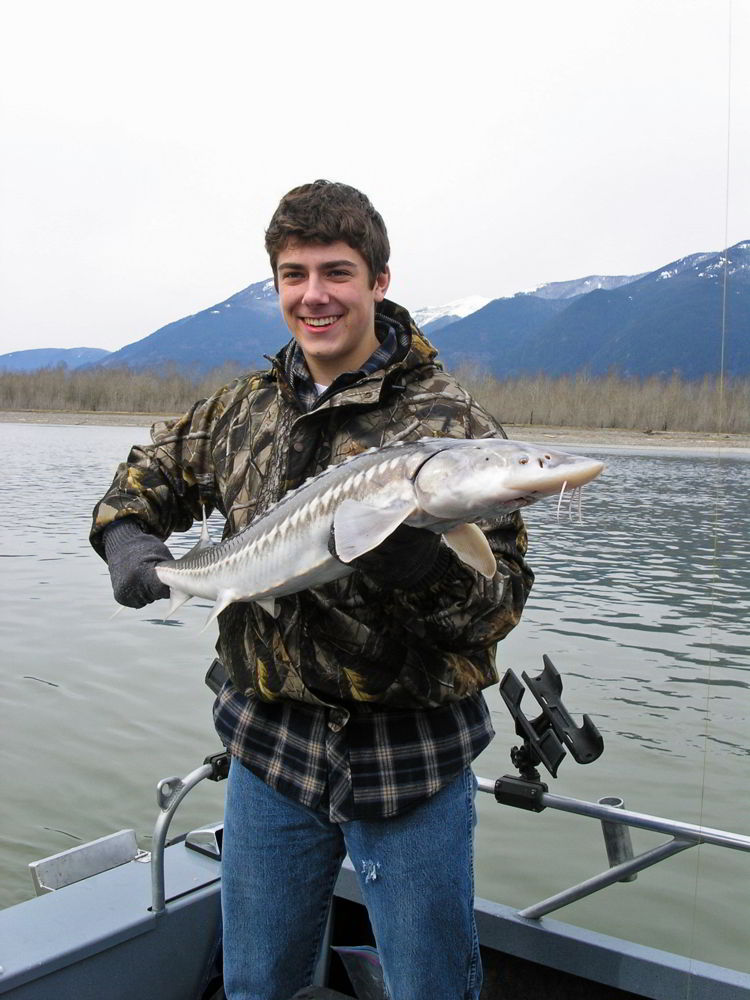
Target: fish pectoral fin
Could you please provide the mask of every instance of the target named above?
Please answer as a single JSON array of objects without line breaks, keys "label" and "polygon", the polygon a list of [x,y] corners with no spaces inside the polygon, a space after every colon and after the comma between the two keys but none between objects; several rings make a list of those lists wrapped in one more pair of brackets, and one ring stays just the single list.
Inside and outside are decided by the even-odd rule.
[{"label": "fish pectoral fin", "polygon": [[274,618],[278,618],[280,611],[280,604],[275,598],[271,597],[257,599],[256,602],[270,615]]},{"label": "fish pectoral fin", "polygon": [[445,542],[464,563],[481,574],[488,579],[492,579],[496,573],[497,567],[496,561],[486,536],[476,524],[467,523],[445,532],[442,537]]},{"label": "fish pectoral fin", "polygon": [[170,590],[170,603],[163,620],[166,621],[170,619],[178,609],[188,601],[192,596],[173,587]]},{"label": "fish pectoral fin", "polygon": [[347,563],[375,548],[398,528],[417,509],[412,502],[397,502],[381,508],[347,498],[340,504],[334,514],[333,521],[336,555],[342,562]]},{"label": "fish pectoral fin", "polygon": [[215,620],[222,611],[232,603],[240,599],[241,595],[234,591],[228,590],[220,592],[212,609],[201,631],[202,632]]}]

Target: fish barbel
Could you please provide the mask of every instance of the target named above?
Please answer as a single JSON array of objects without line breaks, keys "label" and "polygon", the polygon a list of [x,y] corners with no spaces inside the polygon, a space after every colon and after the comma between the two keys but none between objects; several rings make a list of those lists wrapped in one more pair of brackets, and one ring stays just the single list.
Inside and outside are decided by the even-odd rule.
[{"label": "fish barbel", "polygon": [[[371,449],[330,467],[287,494],[243,530],[214,546],[204,536],[185,556],[156,565],[157,577],[170,588],[169,616],[193,595],[215,601],[207,625],[232,602],[255,601],[272,615],[278,614],[277,598],[347,576],[354,570],[347,564],[376,547],[403,523],[440,533],[444,540],[465,563],[491,580],[497,567],[486,537],[475,522],[532,504],[541,498],[579,488],[599,475],[605,465],[599,461],[502,438],[465,439],[428,438],[413,442],[401,442]],[[328,546],[332,526],[338,558],[331,556]]]}]

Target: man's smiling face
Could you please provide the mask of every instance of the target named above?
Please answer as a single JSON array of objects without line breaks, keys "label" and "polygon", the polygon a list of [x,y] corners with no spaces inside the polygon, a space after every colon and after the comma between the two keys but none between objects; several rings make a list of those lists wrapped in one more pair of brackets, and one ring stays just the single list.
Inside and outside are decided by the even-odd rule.
[{"label": "man's smiling face", "polygon": [[366,262],[360,253],[341,240],[331,244],[303,244],[291,242],[278,254],[277,273],[281,309],[284,319],[303,352],[313,379],[320,384],[329,384],[341,373],[358,369],[378,347],[374,321],[376,303],[383,301],[390,279],[389,270],[379,274],[372,288]]}]

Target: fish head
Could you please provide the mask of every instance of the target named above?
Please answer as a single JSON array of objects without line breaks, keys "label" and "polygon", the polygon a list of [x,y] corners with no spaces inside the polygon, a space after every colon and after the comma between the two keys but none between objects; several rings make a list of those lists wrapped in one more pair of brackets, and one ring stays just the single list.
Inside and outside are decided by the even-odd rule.
[{"label": "fish head", "polygon": [[427,459],[420,468],[415,479],[415,489],[421,509],[431,516],[447,520],[460,519],[467,521],[528,505],[545,496],[559,493],[563,487],[570,490],[589,482],[601,473],[605,465],[597,460],[506,439],[481,439],[473,441],[463,441],[460,446],[450,446]]}]

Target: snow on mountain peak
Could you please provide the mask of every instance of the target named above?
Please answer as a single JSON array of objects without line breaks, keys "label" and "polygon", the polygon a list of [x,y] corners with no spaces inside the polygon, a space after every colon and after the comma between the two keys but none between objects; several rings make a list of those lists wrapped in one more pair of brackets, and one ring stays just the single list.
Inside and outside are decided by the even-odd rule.
[{"label": "snow on mountain peak", "polygon": [[491,299],[478,295],[473,295],[454,300],[439,306],[429,307],[423,307],[412,312],[412,317],[417,326],[422,327],[438,319],[449,316],[463,318],[479,310],[489,303]]},{"label": "snow on mountain peak", "polygon": [[273,279],[273,277],[262,281],[255,282],[244,289],[239,294],[250,300],[262,302],[276,299],[277,294]]},{"label": "snow on mountain peak", "polygon": [[635,275],[589,275],[581,278],[562,281],[544,283],[528,291],[520,293],[546,299],[565,299],[584,294],[596,290],[613,290],[638,280],[643,274]]}]

